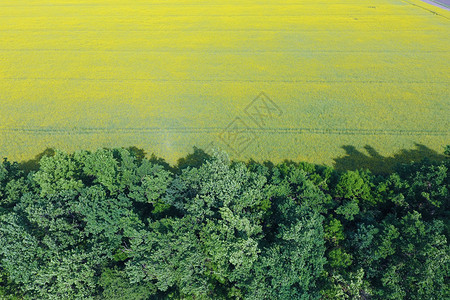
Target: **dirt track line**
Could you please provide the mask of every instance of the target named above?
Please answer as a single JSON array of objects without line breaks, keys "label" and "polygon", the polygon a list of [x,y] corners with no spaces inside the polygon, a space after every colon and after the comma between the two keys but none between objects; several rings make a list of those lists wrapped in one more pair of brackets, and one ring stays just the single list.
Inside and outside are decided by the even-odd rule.
[{"label": "dirt track line", "polygon": [[[46,49],[42,48],[38,49],[33,49],[0,49],[0,52],[72,52],[106,52],[129,53],[200,53],[213,54],[232,53],[230,54],[239,53],[237,54],[244,53],[311,53],[309,52],[318,53],[379,53],[386,54],[384,53],[404,54],[406,50],[329,50],[303,49],[281,50],[225,50],[215,51],[214,53],[210,53],[210,49],[199,50],[189,49],[154,50],[152,49],[145,50],[123,49]],[[408,50],[408,53],[428,54],[433,53],[450,53],[450,50]]]},{"label": "dirt track line", "polygon": [[105,32],[123,32],[127,33],[138,32],[276,32],[324,32],[360,32],[358,31],[367,32],[436,32],[436,29],[424,29],[417,27],[419,28],[407,29],[399,29],[395,30],[391,29],[325,29],[294,29],[290,30],[286,29],[260,29],[256,28],[244,29],[173,29],[141,29],[143,30],[129,29],[100,30],[92,29],[66,29],[68,30],[60,29],[0,29],[0,32],[42,32],[46,33],[53,32],[96,32],[100,33]]},{"label": "dirt track line", "polygon": [[[232,132],[250,132],[266,134],[313,134],[336,135],[370,135],[374,136],[379,135],[406,136],[450,136],[450,131],[434,130],[412,130],[390,129],[359,129],[355,128],[351,129],[343,128],[272,128],[247,127],[233,128]],[[172,128],[150,127],[148,128],[59,128],[0,128],[0,132],[9,133],[15,132],[46,135],[71,134],[81,135],[90,134],[109,134],[120,134],[153,133],[157,134],[172,133],[186,134],[199,133],[219,133],[228,131],[221,127],[211,127],[195,128],[191,127],[183,128]]]},{"label": "dirt track line", "polygon": [[0,78],[0,80],[11,81],[76,81],[99,82],[173,82],[180,83],[187,82],[210,83],[232,82],[261,83],[333,83],[351,83],[374,84],[445,84],[449,86],[450,82],[443,82],[439,81],[435,82],[431,81],[403,81],[381,80],[281,80],[270,80],[236,79],[165,79],[149,78],[121,79],[91,78]]}]

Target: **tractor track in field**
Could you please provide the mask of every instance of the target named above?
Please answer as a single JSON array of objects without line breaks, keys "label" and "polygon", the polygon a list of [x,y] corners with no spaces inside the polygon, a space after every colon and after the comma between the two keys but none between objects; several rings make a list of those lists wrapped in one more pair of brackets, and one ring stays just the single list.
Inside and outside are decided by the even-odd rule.
[{"label": "tractor track in field", "polygon": [[322,84],[327,83],[331,84],[336,83],[350,83],[373,84],[442,84],[449,85],[449,81],[423,81],[403,80],[399,81],[389,80],[294,80],[287,80],[279,79],[275,80],[259,79],[181,79],[155,78],[123,78],[119,79],[115,78],[62,78],[58,77],[50,78],[46,78],[42,77],[38,78],[32,78],[26,77],[20,78],[18,77],[14,78],[8,77],[10,78],[0,78],[0,80],[11,81],[75,81],[98,82],[170,82],[181,83],[185,82],[204,83],[238,82],[253,83],[318,83]]},{"label": "tractor track in field", "polygon": [[[207,133],[220,133],[226,130],[222,127],[203,127],[199,128],[191,127],[179,127],[165,128],[159,127],[137,128],[44,128],[0,128],[0,132],[5,133],[22,133],[46,135],[65,135],[69,134],[78,135],[103,134],[134,134],[138,133],[143,134],[147,133],[160,134],[165,134],[169,133],[178,134]],[[312,134],[335,135],[365,135],[374,136],[379,135],[402,136],[450,136],[450,131],[436,130],[413,130],[391,129],[374,129],[340,128],[310,128],[306,127],[300,128],[271,128],[249,127],[244,127],[232,130],[234,131],[239,130],[250,132],[266,134]]]}]

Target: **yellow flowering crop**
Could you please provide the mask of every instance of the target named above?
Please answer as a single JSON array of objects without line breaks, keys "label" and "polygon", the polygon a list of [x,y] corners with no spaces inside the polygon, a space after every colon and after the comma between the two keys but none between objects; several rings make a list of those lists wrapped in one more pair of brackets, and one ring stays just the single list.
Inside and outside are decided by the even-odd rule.
[{"label": "yellow flowering crop", "polygon": [[15,160],[30,159],[48,147],[70,151],[103,147],[137,146],[174,162],[196,146],[204,148],[218,147],[227,150],[233,158],[279,161],[284,158],[331,164],[335,158],[344,154],[343,145],[352,145],[359,149],[368,144],[385,156],[418,143],[441,152],[444,145],[449,143],[450,87],[450,12],[416,0],[323,0],[226,0],[193,1],[188,0],[1,0],[0,5],[0,155]]}]

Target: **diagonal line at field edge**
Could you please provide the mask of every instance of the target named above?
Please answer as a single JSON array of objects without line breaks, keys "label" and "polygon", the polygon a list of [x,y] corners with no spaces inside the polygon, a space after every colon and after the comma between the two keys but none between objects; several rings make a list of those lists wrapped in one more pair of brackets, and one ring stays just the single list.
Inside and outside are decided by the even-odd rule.
[{"label": "diagonal line at field edge", "polygon": [[446,16],[436,12],[436,11],[428,9],[428,8],[422,6],[411,2],[407,0],[400,0],[403,2],[407,3],[411,5],[427,11],[433,14],[444,18],[448,20],[450,20],[450,18],[449,18]]}]

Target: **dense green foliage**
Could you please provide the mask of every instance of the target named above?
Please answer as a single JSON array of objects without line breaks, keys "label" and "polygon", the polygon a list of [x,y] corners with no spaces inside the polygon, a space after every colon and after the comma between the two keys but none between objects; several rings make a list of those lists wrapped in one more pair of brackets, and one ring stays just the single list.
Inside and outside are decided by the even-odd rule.
[{"label": "dense green foliage", "polygon": [[425,161],[400,166],[390,175],[376,175],[367,170],[338,172],[331,168],[304,163],[287,162],[276,165],[270,164],[230,162],[226,154],[217,152],[212,157],[197,149],[174,168],[154,157],[147,159],[132,149],[102,149],[95,152],[82,151],[71,154],[56,151],[54,155],[42,157],[39,170],[28,172],[20,169],[18,164],[4,160],[0,165],[0,298],[5,299],[450,299],[449,280],[449,160],[438,162]]}]

